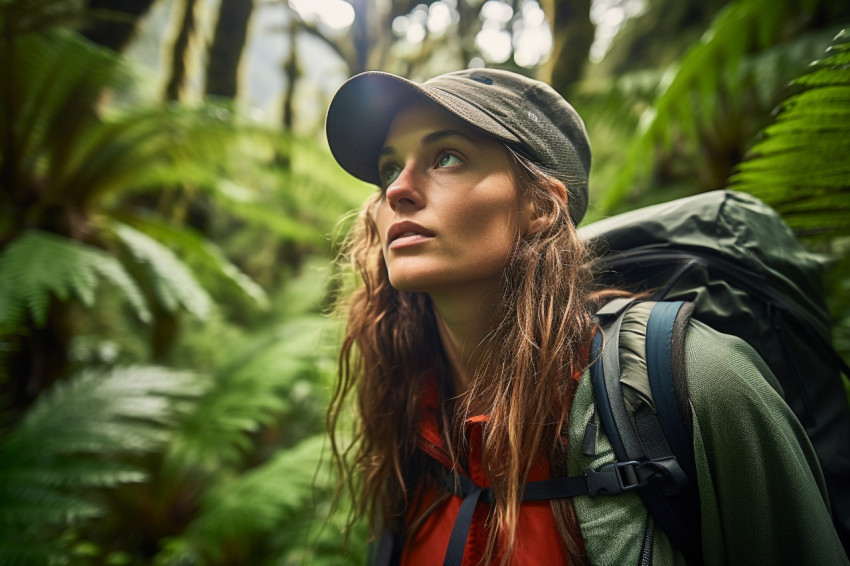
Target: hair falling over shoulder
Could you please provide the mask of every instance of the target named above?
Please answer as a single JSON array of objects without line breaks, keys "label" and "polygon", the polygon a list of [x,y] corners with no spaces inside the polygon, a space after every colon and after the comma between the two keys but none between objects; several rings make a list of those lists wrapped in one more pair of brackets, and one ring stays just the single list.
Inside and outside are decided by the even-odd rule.
[{"label": "hair falling over shoulder", "polygon": [[[519,238],[503,275],[503,298],[480,366],[466,395],[442,416],[443,434],[453,459],[462,456],[461,424],[473,404],[489,414],[484,430],[483,462],[496,498],[489,515],[492,526],[485,562],[498,555],[506,565],[513,551],[522,493],[532,466],[542,458],[548,459],[553,477],[566,475],[565,443],[569,412],[579,376],[588,364],[588,347],[595,324],[590,295],[591,273],[586,250],[570,219],[564,187],[524,157],[509,149],[518,188],[530,192],[534,209],[533,230]],[[355,514],[367,517],[374,532],[408,515],[417,486],[430,479],[417,462],[417,420],[423,373],[438,371],[443,355],[432,304],[426,294],[399,292],[390,285],[371,211],[377,196],[366,202],[340,256],[358,273],[362,283],[340,304],[347,323],[339,360],[339,377],[328,416],[334,457],[355,504]],[[552,507],[558,530],[573,565],[587,563],[571,501],[552,500]],[[351,436],[342,430],[343,412],[353,400],[357,418]],[[405,528],[415,530],[422,520],[415,520]]]}]

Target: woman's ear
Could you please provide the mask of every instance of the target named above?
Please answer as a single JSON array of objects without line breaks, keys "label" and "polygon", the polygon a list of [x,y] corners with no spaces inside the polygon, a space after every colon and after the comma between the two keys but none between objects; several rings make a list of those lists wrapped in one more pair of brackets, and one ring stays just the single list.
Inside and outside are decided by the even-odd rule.
[{"label": "woman's ear", "polygon": [[[551,216],[552,212],[551,209],[545,210],[539,210],[533,203],[530,203],[531,218],[525,231],[526,236],[532,235],[542,230],[550,224],[552,220]],[[567,191],[565,186],[561,181],[550,178],[548,190],[553,191],[555,198],[553,198],[551,204],[555,206],[555,202],[562,200],[566,207],[567,199]]]}]

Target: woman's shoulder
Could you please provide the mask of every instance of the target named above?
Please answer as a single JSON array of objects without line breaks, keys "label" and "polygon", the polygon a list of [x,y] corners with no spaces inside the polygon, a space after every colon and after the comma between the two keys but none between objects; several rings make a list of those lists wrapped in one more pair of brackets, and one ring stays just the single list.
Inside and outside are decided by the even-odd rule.
[{"label": "woman's shoulder", "polygon": [[731,401],[743,395],[752,395],[780,400],[782,395],[782,388],[767,364],[750,344],[740,337],[719,332],[699,321],[692,319],[685,336],[684,349],[684,367],[691,400],[695,407],[714,400],[727,398]]}]

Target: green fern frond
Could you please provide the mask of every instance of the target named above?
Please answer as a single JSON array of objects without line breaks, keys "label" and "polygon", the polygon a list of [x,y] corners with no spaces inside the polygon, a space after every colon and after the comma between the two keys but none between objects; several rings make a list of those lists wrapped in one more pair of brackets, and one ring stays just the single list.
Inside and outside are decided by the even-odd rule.
[{"label": "green fern frond", "polygon": [[[195,556],[202,556],[216,564],[227,555],[232,561],[234,548],[241,549],[243,553],[250,555],[250,542],[253,537],[281,529],[304,531],[315,518],[316,512],[314,505],[315,488],[327,490],[330,486],[329,475],[325,473],[317,475],[323,455],[327,456],[327,441],[325,435],[318,435],[303,441],[293,448],[279,452],[263,465],[235,479],[218,484],[204,498],[199,516],[189,527],[183,537],[185,549]],[[243,562],[249,556],[241,556]]]},{"label": "green fern frond", "polygon": [[115,233],[137,263],[143,266],[159,301],[167,311],[172,312],[183,309],[200,318],[206,318],[211,307],[211,300],[208,294],[199,284],[187,267],[176,255],[157,241],[125,224],[116,222],[111,226]]},{"label": "green fern frond", "polygon": [[290,319],[297,316],[320,312],[323,304],[327,299],[331,273],[331,267],[325,257],[315,257],[305,261],[301,267],[298,276],[290,280],[277,298],[277,310],[283,318]]},{"label": "green fern frond", "polygon": [[14,240],[0,254],[0,325],[7,327],[17,324],[25,308],[38,325],[44,325],[51,295],[65,302],[73,296],[89,307],[93,305],[101,278],[112,284],[132,306],[141,320],[148,321],[151,315],[138,288],[118,261],[102,250],[42,231],[31,230]]},{"label": "green fern frond", "polygon": [[227,344],[233,359],[219,371],[210,390],[204,397],[197,410],[186,418],[169,449],[169,468],[173,470],[192,468],[199,468],[210,472],[234,465],[240,461],[245,450],[250,448],[252,441],[249,435],[299,409],[317,394],[322,380],[319,375],[323,370],[315,353],[321,343],[327,324],[323,317],[315,315],[288,322],[277,332],[269,331],[267,338],[259,343],[253,342],[246,345]]},{"label": "green fern frond", "polygon": [[5,163],[16,194],[39,186],[38,200],[42,208],[51,205],[66,206],[70,201],[87,212],[106,196],[127,191],[161,190],[165,186],[191,185],[214,190],[228,164],[246,156],[270,154],[276,142],[270,129],[246,121],[226,107],[209,104],[194,109],[177,105],[138,109],[102,108],[101,94],[128,82],[133,73],[119,54],[91,44],[71,33],[52,33],[18,39],[10,51],[0,51],[1,64],[7,68],[8,85],[0,91],[0,107],[8,109],[0,115],[0,129],[10,132],[0,153],[2,159],[14,159],[14,163]]},{"label": "green fern frond", "polygon": [[0,443],[0,534],[0,564],[15,563],[25,552],[36,553],[42,562],[53,549],[55,528],[99,515],[103,510],[92,489],[144,481],[147,477],[141,469],[121,462],[120,456],[159,449],[167,440],[169,428],[173,427],[176,417],[175,400],[196,398],[203,390],[203,383],[193,374],[153,367],[127,367],[104,372],[87,371],[41,395],[19,424]]},{"label": "green fern frond", "polygon": [[261,226],[270,230],[277,236],[288,242],[320,244],[324,242],[324,236],[319,229],[293,216],[281,214],[279,210],[274,207],[270,207],[266,201],[249,201],[239,200],[233,201],[228,205],[228,211],[236,217],[244,220],[255,226]]},{"label": "green fern frond", "polygon": [[187,262],[218,279],[225,281],[228,285],[250,300],[258,307],[264,309],[268,307],[269,301],[268,295],[260,286],[228,259],[221,248],[189,227],[179,226],[151,217],[128,219],[128,224],[175,249],[179,249]]},{"label": "green fern frond", "polygon": [[173,408],[169,397],[193,397],[202,393],[205,387],[199,378],[188,373],[156,367],[139,366],[118,369],[108,372],[86,371],[70,381],[57,384],[50,392],[40,397],[36,404],[28,411],[20,425],[4,444],[37,451],[42,454],[93,453],[128,450],[135,451],[152,449],[163,441],[163,429],[151,427],[149,423],[172,424],[174,419]]},{"label": "green fern frond", "polygon": [[241,156],[247,160],[254,159],[240,149],[239,142],[271,147],[270,132],[261,128],[237,123],[237,117],[224,108],[209,106],[190,108],[172,106],[138,111],[115,113],[104,123],[92,129],[90,141],[79,143],[73,162],[59,175],[68,190],[74,191],[92,202],[107,194],[173,186],[189,185],[214,190],[231,160]]},{"label": "green fern frond", "polygon": [[305,415],[305,419],[318,419],[298,425],[316,431],[323,426],[318,416],[326,407],[325,390],[328,375],[335,367],[335,338],[332,323],[327,317],[308,310],[318,304],[320,296],[327,287],[328,270],[308,269],[296,282],[279,307],[286,311],[286,319],[275,326],[262,328],[261,339],[251,335],[242,340],[228,340],[227,357],[217,371],[211,387],[194,412],[186,418],[169,448],[168,465],[171,470],[198,468],[211,472],[232,466],[239,462],[252,443],[251,434],[296,412],[302,412],[314,405],[312,414]]},{"label": "green fern frond", "polygon": [[731,188],[751,193],[772,205],[780,212],[792,228],[803,234],[826,236],[850,235],[850,222],[846,213],[850,208],[850,163],[846,160],[850,152],[850,75],[847,71],[845,59],[850,50],[850,36],[843,32],[835,40],[827,55],[807,74],[794,82],[805,90],[788,99],[781,107],[774,124],[764,130],[762,139],[756,144],[731,179]]},{"label": "green fern frond", "polygon": [[3,158],[16,157],[15,162],[8,165],[16,168],[15,178],[19,182],[37,178],[44,172],[50,177],[49,170],[64,171],[91,127],[98,122],[95,109],[104,87],[113,87],[126,81],[129,73],[117,53],[90,44],[70,33],[55,33],[21,38],[9,51],[3,51],[4,65],[8,68],[9,84],[0,99],[11,122],[2,121],[3,128],[12,133],[8,138],[14,147],[7,147]]},{"label": "green fern frond", "polygon": [[813,32],[775,46],[786,31],[787,21],[806,11],[809,2],[794,0],[739,0],[729,4],[715,19],[699,43],[695,45],[668,71],[666,80],[659,81],[656,100],[641,116],[638,134],[631,143],[621,170],[608,188],[599,206],[603,212],[610,212],[633,191],[635,182],[645,177],[650,169],[657,146],[669,143],[672,132],[679,132],[692,139],[697,139],[699,132],[713,127],[722,93],[734,97],[744,87],[753,89],[764,104],[774,104],[772,99],[788,79],[789,69],[799,68],[816,56],[813,50],[823,48],[824,32]]}]

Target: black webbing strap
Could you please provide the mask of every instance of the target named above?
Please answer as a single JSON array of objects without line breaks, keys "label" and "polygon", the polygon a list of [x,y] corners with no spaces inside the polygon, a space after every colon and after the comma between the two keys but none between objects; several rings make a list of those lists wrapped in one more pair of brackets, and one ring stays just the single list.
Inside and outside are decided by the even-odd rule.
[{"label": "black webbing strap", "polygon": [[[665,462],[642,462],[630,461],[609,463],[597,470],[590,468],[585,469],[582,475],[563,477],[527,483],[523,493],[522,501],[538,501],[567,498],[579,496],[615,495],[645,487],[656,482],[667,481],[668,470]],[[493,503],[492,489],[479,487],[470,478],[461,475],[447,474],[445,481],[446,488],[463,499],[460,509],[454,523],[444,561],[444,566],[460,566],[477,504],[481,502]]]},{"label": "black webbing strap", "polygon": [[463,500],[454,524],[452,530],[444,560],[444,566],[461,566],[466,543],[477,504],[487,495],[488,489],[476,486]]},{"label": "black webbing strap", "polygon": [[400,546],[397,533],[392,529],[386,529],[379,540],[372,564],[375,566],[390,566],[400,563]]}]

